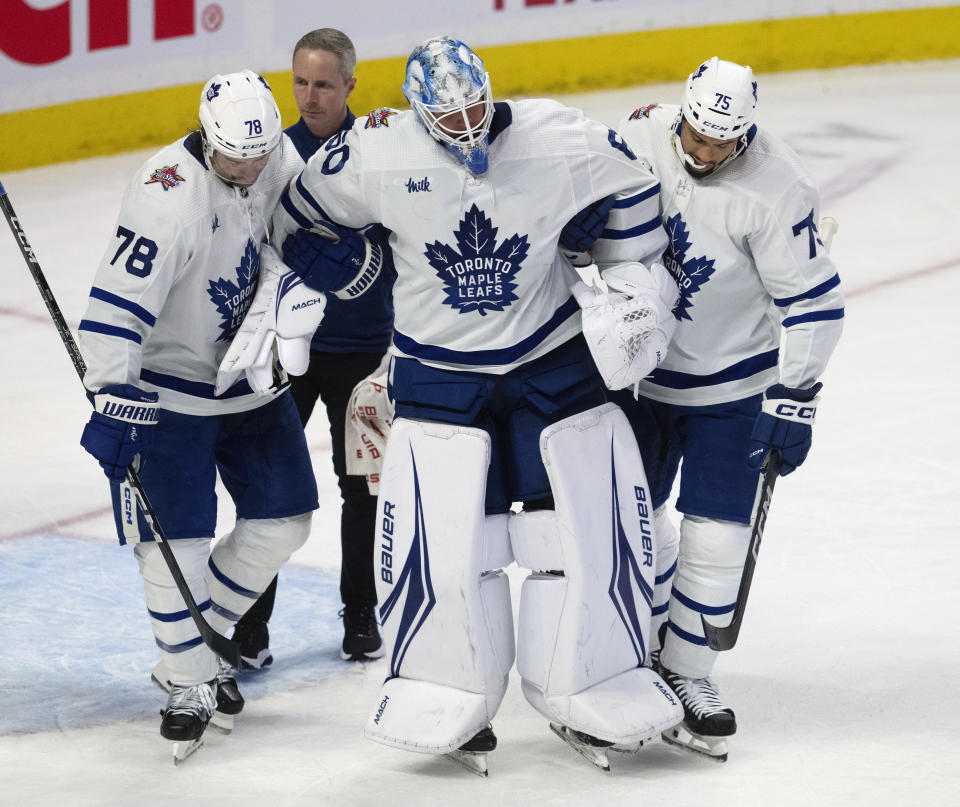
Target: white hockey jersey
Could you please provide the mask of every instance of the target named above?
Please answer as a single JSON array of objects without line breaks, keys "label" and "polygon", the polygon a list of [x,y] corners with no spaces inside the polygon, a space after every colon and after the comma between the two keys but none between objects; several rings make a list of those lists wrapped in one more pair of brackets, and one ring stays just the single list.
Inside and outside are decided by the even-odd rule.
[{"label": "white hockey jersey", "polygon": [[259,250],[281,192],[304,164],[289,141],[274,151],[256,183],[247,190],[231,188],[207,169],[193,136],[162,149],[136,172],[124,195],[117,225],[95,276],[86,313],[79,327],[79,344],[88,368],[83,382],[93,392],[105,386],[125,383],[158,393],[161,407],[186,414],[211,415],[250,410],[270,400],[269,396],[256,395],[243,379],[218,399],[212,394],[219,364],[249,306],[259,278]]},{"label": "white hockey jersey", "polygon": [[695,179],[682,167],[671,138],[679,119],[678,106],[654,105],[637,109],[617,128],[633,151],[650,162],[662,185],[660,197],[661,215],[671,243],[665,263],[677,280],[682,297],[675,313],[679,322],[664,362],[638,388],[643,395],[668,403],[690,405],[721,403],[748,397],[778,382],[792,388],[808,388],[819,379],[839,338],[843,321],[843,299],[838,273],[818,234],[819,194],[796,154],[782,141],[762,130],[754,130],[747,150],[707,178]]},{"label": "white hockey jersey", "polygon": [[388,228],[398,277],[394,287],[395,329],[392,353],[436,366],[501,374],[547,353],[580,332],[580,311],[569,289],[579,276],[557,248],[561,228],[586,205],[615,193],[624,197],[606,234],[623,260],[646,261],[659,259],[667,243],[657,211],[657,183],[647,164],[629,151],[618,134],[573,109],[547,100],[496,103],[490,134],[489,171],[478,178],[468,173],[445,148],[432,139],[412,111],[376,110],[324,144],[284,195],[276,216],[277,242],[286,233],[324,219],[355,228],[378,222]]}]

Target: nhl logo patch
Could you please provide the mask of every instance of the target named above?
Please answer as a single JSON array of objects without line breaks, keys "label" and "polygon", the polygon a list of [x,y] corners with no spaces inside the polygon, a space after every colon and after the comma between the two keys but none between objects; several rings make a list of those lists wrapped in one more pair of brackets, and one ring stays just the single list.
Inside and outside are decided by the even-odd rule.
[{"label": "nhl logo patch", "polygon": [[389,108],[379,108],[368,113],[364,126],[365,129],[374,128],[379,128],[380,126],[389,127],[388,118],[396,113],[396,110]]},{"label": "nhl logo patch", "polygon": [[633,111],[629,117],[629,120],[635,120],[642,117],[649,118],[650,112],[659,106],[659,104],[652,104],[644,107],[641,107]]},{"label": "nhl logo patch", "polygon": [[164,192],[186,180],[186,179],[177,173],[178,163],[174,165],[156,169],[152,172],[151,176],[144,184],[160,183]]}]

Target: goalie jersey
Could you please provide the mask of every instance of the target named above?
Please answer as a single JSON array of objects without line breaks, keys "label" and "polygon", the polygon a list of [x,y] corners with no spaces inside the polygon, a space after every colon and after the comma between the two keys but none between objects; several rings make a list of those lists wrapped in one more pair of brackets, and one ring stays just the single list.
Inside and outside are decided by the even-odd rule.
[{"label": "goalie jersey", "polygon": [[679,106],[655,105],[637,109],[617,128],[634,152],[650,161],[662,185],[660,200],[662,218],[670,241],[665,263],[677,281],[682,296],[674,313],[679,322],[664,362],[638,387],[644,396],[670,404],[705,405],[747,398],[778,382],[793,388],[808,388],[818,380],[839,338],[843,321],[843,300],[838,273],[819,236],[819,195],[795,153],[781,140],[755,127],[747,134],[751,141],[742,154],[706,178],[692,178],[682,166],[671,139],[679,123]]},{"label": "goalie jersey", "polygon": [[136,173],[125,193],[116,227],[97,271],[84,318],[79,327],[79,344],[88,368],[83,382],[92,392],[111,384],[130,384],[158,393],[161,407],[190,415],[211,415],[250,410],[267,402],[271,397],[255,394],[243,379],[217,398],[213,392],[219,364],[249,307],[259,279],[259,248],[282,190],[304,164],[288,140],[274,151],[256,182],[248,189],[231,188],[205,166],[197,132],[155,154]]},{"label": "goalie jersey", "polygon": [[437,367],[501,374],[550,352],[580,332],[580,310],[570,291],[579,276],[557,247],[561,228],[579,211],[594,201],[616,193],[621,197],[605,232],[615,261],[658,261],[667,242],[656,208],[658,185],[648,164],[626,147],[618,134],[572,108],[545,100],[497,103],[491,124],[488,172],[473,177],[431,137],[412,111],[378,109],[323,145],[283,196],[275,218],[278,243],[285,233],[326,220],[357,229],[376,222],[388,228],[398,277],[394,286],[395,330],[391,352]]}]

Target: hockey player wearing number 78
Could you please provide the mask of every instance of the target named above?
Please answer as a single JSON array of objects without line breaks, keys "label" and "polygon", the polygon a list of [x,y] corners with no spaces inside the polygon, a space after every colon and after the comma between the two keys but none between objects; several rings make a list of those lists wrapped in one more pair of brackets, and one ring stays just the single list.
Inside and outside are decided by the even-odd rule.
[{"label": "hockey player wearing number 78", "polygon": [[[451,755],[481,773],[497,739],[491,728],[516,655],[524,695],[561,737],[600,765],[607,765],[601,749],[614,745],[634,749],[683,717],[677,701],[649,664],[655,538],[644,471],[628,422],[607,397],[582,329],[579,301],[607,313],[612,332],[594,336],[598,344],[634,327],[618,351],[604,352],[605,374],[624,386],[646,375],[662,359],[677,287],[659,261],[667,241],[658,217],[656,178],[613,130],[547,99],[493,103],[489,77],[478,55],[457,39],[439,36],[416,47],[408,60],[403,90],[412,110],[380,109],[323,145],[283,196],[274,218],[286,265],[309,286],[343,295],[359,292],[379,268],[373,249],[345,249],[349,229],[379,223],[388,229],[398,277],[393,290],[396,321],[388,383],[397,407],[381,474],[375,567],[389,672],[365,729],[370,739],[410,751]],[[612,195],[604,276],[613,290],[598,303],[591,291],[570,292],[579,276],[558,248],[562,228],[581,210],[588,230],[591,206]],[[240,331],[222,366],[223,372],[253,371],[264,351],[255,321]],[[506,567],[513,561],[533,571],[523,584],[516,641]],[[513,502],[523,502],[523,513],[510,513]]]},{"label": "hockey player wearing number 78", "polygon": [[[306,540],[318,496],[303,430],[285,378],[277,376],[272,387],[256,391],[242,378],[216,396],[214,384],[220,362],[253,299],[261,272],[261,244],[281,192],[303,164],[293,149],[283,151],[280,115],[269,88],[261,76],[247,70],[211,77],[200,94],[200,129],[157,153],[133,177],[124,195],[116,231],[97,270],[86,313],[79,327],[79,344],[88,367],[84,379],[96,407],[80,443],[99,461],[110,481],[120,543],[132,545],[143,580],[147,610],[162,660],[154,671],[154,681],[170,693],[161,724],[161,735],[174,742],[174,758],[178,761],[197,748],[208,722],[227,730],[244,704],[231,673],[203,643],[145,521],[133,504],[124,476],[133,461],[192,594],[213,629],[222,634],[250,607],[287,559]],[[217,518],[215,485],[218,472],[236,508],[236,526],[211,549]]]},{"label": "hockey player wearing number 78", "polygon": [[[757,85],[750,68],[714,57],[700,65],[688,78],[680,106],[655,104],[636,109],[617,129],[637,155],[650,160],[661,183],[660,212],[670,240],[666,261],[681,290],[676,329],[665,361],[639,384],[639,400],[627,395],[615,396],[634,426],[653,493],[658,537],[665,553],[679,542],[679,560],[672,582],[666,570],[660,582],[659,619],[668,619],[658,667],[685,705],[685,722],[664,737],[721,760],[727,757],[726,739],[736,731],[734,712],[722,701],[710,675],[718,655],[706,642],[700,616],[719,627],[729,620],[744,565],[761,465],[771,451],[779,451],[784,476],[803,463],[810,446],[821,376],[842,331],[844,308],[839,276],[818,228],[820,217],[818,191],[796,155],[784,142],[756,125]],[[677,508],[683,515],[678,538],[665,509],[682,458]]]}]

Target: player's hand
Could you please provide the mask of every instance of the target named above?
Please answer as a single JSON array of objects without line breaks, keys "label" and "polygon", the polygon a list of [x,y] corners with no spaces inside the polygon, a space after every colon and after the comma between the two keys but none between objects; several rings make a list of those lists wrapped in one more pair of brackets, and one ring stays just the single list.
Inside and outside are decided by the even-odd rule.
[{"label": "player's hand", "polygon": [[98,460],[106,476],[113,481],[121,482],[125,479],[128,468],[138,454],[142,457],[149,450],[153,440],[153,428],[159,419],[158,393],[144,391],[132,384],[106,386],[93,396],[94,411],[84,429],[80,441],[83,448]]},{"label": "player's hand", "polygon": [[782,457],[781,474],[786,476],[803,463],[810,449],[812,440],[812,429],[819,400],[817,396],[822,386],[820,382],[807,389],[788,388],[781,384],[774,385],[766,390],[761,411],[758,415],[753,428],[748,458],[748,467],[760,469],[772,449],[778,449]]},{"label": "player's hand", "polygon": [[341,299],[351,299],[362,294],[379,275],[382,265],[382,251],[379,244],[371,241],[357,231],[344,227],[333,229],[325,226],[319,234],[312,230],[299,229],[285,237],[282,246],[283,262],[293,271],[299,275],[310,288],[325,292],[332,292]]}]

